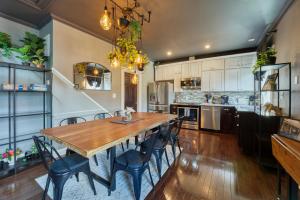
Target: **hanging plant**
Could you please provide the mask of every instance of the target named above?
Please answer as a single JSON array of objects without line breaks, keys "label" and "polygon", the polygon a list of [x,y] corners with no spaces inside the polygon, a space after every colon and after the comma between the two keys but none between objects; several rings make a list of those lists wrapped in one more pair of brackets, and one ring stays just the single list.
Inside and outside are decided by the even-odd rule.
[{"label": "hanging plant", "polygon": [[140,22],[136,20],[132,20],[129,25],[128,28],[130,33],[131,39],[132,41],[137,42],[139,39],[141,32],[142,29],[141,26]]},{"label": "hanging plant", "polygon": [[11,51],[12,44],[10,35],[6,33],[0,32],[0,54],[5,57],[8,58],[12,55],[12,49]]}]

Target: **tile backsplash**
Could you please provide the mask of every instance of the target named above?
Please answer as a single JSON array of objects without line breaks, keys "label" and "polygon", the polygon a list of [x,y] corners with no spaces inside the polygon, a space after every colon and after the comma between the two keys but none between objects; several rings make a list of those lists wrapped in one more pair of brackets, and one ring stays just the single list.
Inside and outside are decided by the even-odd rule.
[{"label": "tile backsplash", "polygon": [[222,97],[220,96],[225,95],[229,96],[229,104],[234,105],[250,105],[249,98],[249,97],[254,95],[254,92],[205,92],[198,90],[186,90],[182,92],[176,92],[175,95],[175,102],[178,103],[206,103],[206,99],[205,95],[208,94],[212,96],[213,97]]}]

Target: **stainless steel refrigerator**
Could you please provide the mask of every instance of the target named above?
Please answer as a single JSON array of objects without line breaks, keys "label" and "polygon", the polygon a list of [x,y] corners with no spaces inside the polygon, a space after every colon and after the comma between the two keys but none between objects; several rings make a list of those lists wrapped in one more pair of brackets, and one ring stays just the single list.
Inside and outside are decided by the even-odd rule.
[{"label": "stainless steel refrigerator", "polygon": [[170,105],[170,104],[174,102],[175,95],[174,92],[174,86],[172,83],[168,82],[154,82],[148,84],[148,112],[152,112],[169,113]]}]

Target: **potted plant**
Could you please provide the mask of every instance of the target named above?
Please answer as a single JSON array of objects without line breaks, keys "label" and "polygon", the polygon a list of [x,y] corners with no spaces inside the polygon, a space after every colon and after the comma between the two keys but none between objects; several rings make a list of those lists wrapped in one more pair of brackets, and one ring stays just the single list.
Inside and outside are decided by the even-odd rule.
[{"label": "potted plant", "polygon": [[12,54],[11,46],[12,47],[11,39],[10,35],[9,35],[6,33],[0,32],[0,54],[4,57],[9,58]]},{"label": "potted plant", "polygon": [[263,51],[258,54],[257,60],[255,65],[253,66],[252,71],[255,76],[255,79],[258,80],[262,80],[262,78],[266,72],[267,71],[262,70],[260,73],[260,70],[261,66],[266,65],[271,65],[276,63],[276,53],[277,53],[275,49],[270,47],[265,51]]},{"label": "potted plant", "polygon": [[30,53],[30,48],[32,48],[28,45],[24,45],[23,47],[17,48],[13,48],[13,51],[17,52],[19,55],[16,56],[17,58],[21,60],[23,65],[28,65],[29,67],[30,63],[31,59],[32,61],[32,57]]},{"label": "potted plant", "polygon": [[44,68],[44,64],[47,60],[48,62],[48,57],[44,55],[44,49],[39,49],[35,52],[37,53],[32,57],[32,63],[36,65],[37,68]]}]

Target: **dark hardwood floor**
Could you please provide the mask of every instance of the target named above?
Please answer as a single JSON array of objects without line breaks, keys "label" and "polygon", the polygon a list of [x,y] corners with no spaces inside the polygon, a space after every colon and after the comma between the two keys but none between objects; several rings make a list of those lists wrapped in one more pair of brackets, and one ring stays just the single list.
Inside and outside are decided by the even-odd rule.
[{"label": "dark hardwood floor", "polygon": [[[271,200],[276,199],[276,180],[275,171],[271,171],[263,168],[258,165],[253,158],[246,156],[240,152],[235,135],[215,134],[204,132],[185,130],[181,130],[181,142],[184,150],[176,162],[163,177],[148,196],[146,200],[175,200],[214,199],[218,200],[237,199],[245,200],[249,199],[262,200]],[[42,165],[40,165],[27,170],[15,176],[0,180],[0,199],[27,200],[41,199],[42,192],[41,188],[37,185],[34,179],[46,173]]]}]

